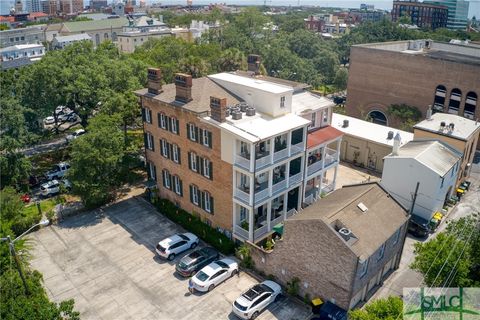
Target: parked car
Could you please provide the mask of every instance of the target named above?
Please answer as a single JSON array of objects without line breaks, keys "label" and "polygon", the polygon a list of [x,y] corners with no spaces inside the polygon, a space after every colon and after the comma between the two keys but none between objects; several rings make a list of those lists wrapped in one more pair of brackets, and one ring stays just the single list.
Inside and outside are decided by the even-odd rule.
[{"label": "parked car", "polygon": [[199,242],[199,238],[195,235],[191,233],[184,233],[182,234],[176,234],[163,240],[158,243],[156,247],[156,251],[160,256],[169,260],[174,260],[175,256],[189,249],[193,249],[197,246]]},{"label": "parked car", "polygon": [[83,129],[77,129],[71,134],[66,137],[67,142],[70,142],[76,139],[80,136],[86,133],[87,132]]},{"label": "parked car", "polygon": [[60,178],[61,178],[67,173],[70,166],[68,163],[63,162],[58,164],[57,164],[49,171],[45,174],[45,177],[49,180]]},{"label": "parked car", "polygon": [[44,119],[44,124],[46,125],[50,125],[55,123],[55,118],[53,116],[49,116]]},{"label": "parked car", "polygon": [[206,247],[201,249],[196,250],[185,256],[176,264],[176,271],[181,275],[185,277],[189,277],[193,275],[198,271],[210,263],[218,259],[219,257],[219,252],[211,247]]},{"label": "parked car", "polygon": [[26,204],[30,202],[31,200],[31,198],[29,194],[25,193],[26,194],[22,194],[20,198],[22,202],[26,203]]},{"label": "parked car", "polygon": [[71,122],[76,122],[78,118],[77,114],[75,113],[71,113],[66,116],[66,120],[64,121]]},{"label": "parked car", "polygon": [[63,184],[64,187],[68,190],[70,190],[72,186],[70,182],[66,179],[60,181],[55,179],[41,185],[40,190],[40,192],[43,197],[46,197],[57,194],[60,192],[61,185]]},{"label": "parked car", "polygon": [[77,119],[76,118],[76,114],[72,113],[74,112],[70,110],[68,113],[63,113],[58,115],[57,117],[59,121],[66,122],[66,121],[73,122],[76,120],[70,121],[69,121],[71,118]]},{"label": "parked car", "polygon": [[61,106],[57,106],[55,110],[55,114],[59,114],[67,107],[63,106],[59,105]]},{"label": "parked car", "polygon": [[408,225],[408,232],[413,235],[420,238],[426,238],[429,234],[431,231],[430,224],[427,220],[420,217],[416,215],[411,215]]},{"label": "parked car", "polygon": [[220,260],[213,262],[203,268],[192,277],[189,281],[189,291],[193,293],[196,291],[205,292],[213,290],[213,288],[217,286],[227,279],[239,273],[238,265],[233,259],[225,258]]},{"label": "parked car", "polygon": [[263,282],[254,286],[237,298],[233,304],[233,313],[242,319],[253,319],[257,318],[261,311],[265,309],[269,304],[277,300],[277,298],[281,293],[281,287],[277,283],[267,280]]}]

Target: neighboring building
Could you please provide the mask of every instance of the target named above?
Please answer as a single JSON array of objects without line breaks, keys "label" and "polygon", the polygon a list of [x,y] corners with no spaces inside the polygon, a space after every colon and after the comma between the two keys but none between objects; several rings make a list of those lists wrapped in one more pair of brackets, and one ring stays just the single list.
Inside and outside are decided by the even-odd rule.
[{"label": "neighboring building", "polygon": [[309,17],[304,19],[304,24],[306,29],[312,31],[319,32],[323,32],[323,28],[325,24],[325,21],[317,16],[310,15]]},{"label": "neighboring building", "polygon": [[35,26],[31,26],[33,27],[20,28],[8,30],[0,31],[0,48],[8,47],[23,44],[39,44],[45,40],[44,32],[41,27]]},{"label": "neighboring building", "polygon": [[[117,41],[117,35],[122,32],[123,27],[128,23],[127,18],[121,17],[114,19],[97,20],[89,21],[67,22],[62,23],[62,26],[59,31],[58,34],[62,36],[78,34],[85,33],[89,35],[92,39],[95,46],[99,45],[101,42],[109,40],[112,41]],[[47,32],[51,30],[49,25],[46,30]]]},{"label": "neighboring building", "polygon": [[164,29],[154,30],[149,30],[145,32],[135,31],[122,32],[117,35],[117,45],[121,52],[132,53],[135,51],[135,48],[142,45],[150,39],[160,38],[173,35],[169,27]]},{"label": "neighboring building", "polygon": [[[156,178],[160,197],[169,199],[186,210],[199,215],[208,223],[233,233],[234,239],[258,242],[273,233],[273,227],[299,210],[304,202],[313,201],[321,194],[334,189],[342,133],[330,126],[333,103],[326,99],[306,91],[306,85],[269,77],[253,77],[245,72],[222,73],[196,79],[192,79],[190,75],[176,74],[175,83],[162,86],[160,69],[149,69],[149,88],[137,91],[142,102],[149,177]],[[258,57],[250,57],[250,70],[257,68]],[[332,178],[326,179],[327,171]]]},{"label": "neighboring building", "polygon": [[373,9],[351,9],[348,13],[348,19],[352,21],[353,23],[372,22],[378,22],[382,20],[386,17],[387,12],[383,10]]},{"label": "neighboring building", "polygon": [[347,115],[364,119],[368,117],[377,123],[397,127],[401,124],[388,116],[387,109],[391,104],[405,104],[417,107],[425,118],[429,105],[433,105],[434,112],[446,112],[460,115],[473,119],[480,118],[480,108],[477,104],[477,99],[480,92],[480,46],[471,44],[467,45],[460,45],[436,42],[429,40],[413,40],[357,45],[353,45],[351,49],[346,108]]},{"label": "neighboring building", "polygon": [[146,16],[141,16],[137,18],[128,17],[128,25],[125,25],[123,29],[124,32],[132,32],[130,31],[139,32],[146,32],[150,30],[167,30],[169,29],[167,25],[161,21],[157,19]]},{"label": "neighboring building", "polygon": [[424,120],[414,126],[414,140],[425,139],[437,139],[446,143],[463,154],[458,173],[457,185],[465,180],[469,176],[478,143],[480,132],[480,122],[471,120],[456,115],[440,113],[434,113],[431,117]]},{"label": "neighboring building", "polygon": [[457,29],[466,30],[468,23],[468,18],[469,2],[462,0],[435,0],[426,2],[429,3],[437,4],[445,6],[448,8],[448,17],[447,28],[452,29]]},{"label": "neighboring building", "polygon": [[97,11],[100,11],[108,6],[107,0],[91,0],[90,3],[90,9]]},{"label": "neighboring building", "polygon": [[370,298],[383,282],[399,265],[406,234],[409,213],[390,194],[377,183],[349,185],[339,189],[290,218],[284,221],[283,238],[276,241],[273,251],[267,252],[255,246],[250,251],[256,268],[264,273],[273,275],[284,286],[294,278],[300,279],[298,296],[320,297],[324,301],[330,301],[347,310]]},{"label": "neighboring building", "polygon": [[49,19],[49,15],[42,12],[33,12],[28,15],[28,19],[29,21],[38,22],[47,22]]},{"label": "neighboring building", "polygon": [[23,5],[22,0],[15,0],[15,4],[14,9],[15,9],[15,13],[18,13],[23,12]]},{"label": "neighboring building", "polygon": [[82,41],[92,41],[91,37],[87,34],[75,34],[77,35],[63,36],[59,36],[54,38],[52,42],[52,48],[55,49],[62,49],[71,44],[75,42]]},{"label": "neighboring building", "polygon": [[15,17],[13,16],[0,16],[0,24],[4,25],[8,28],[10,29],[11,28],[15,25]]},{"label": "neighboring building", "polygon": [[14,68],[18,68],[32,63],[39,60],[43,57],[45,53],[45,49],[43,45],[39,44],[23,44],[19,45],[16,45],[0,49],[1,65],[2,70]]},{"label": "neighboring building", "polygon": [[340,154],[340,160],[348,162],[361,167],[378,172],[382,172],[383,168],[383,159],[392,152],[394,137],[397,133],[401,135],[401,145],[413,140],[414,136],[412,133],[396,129],[340,114],[333,113],[332,122],[332,126],[344,133]]},{"label": "neighboring building", "polygon": [[43,11],[40,9],[42,9],[40,4],[40,0],[27,0],[26,3],[26,8],[27,12],[31,13],[35,12],[39,12]]},{"label": "neighboring building", "polygon": [[60,31],[62,28],[62,24],[60,23],[56,24],[48,24],[44,31],[45,40],[49,43],[52,42],[55,37],[60,36]]},{"label": "neighboring building", "polygon": [[393,2],[393,9],[391,13],[393,23],[394,22],[398,22],[401,17],[406,17],[410,18],[412,24],[422,28],[429,28],[434,30],[438,28],[447,28],[448,12],[448,7],[424,2],[419,2],[416,0],[401,0]]},{"label": "neighboring building", "polygon": [[[413,200],[415,200],[412,213],[430,221],[435,213],[441,211],[445,203],[451,196],[456,195],[455,190],[457,178],[460,169],[462,154],[445,143],[437,140],[415,140],[409,142],[401,147],[395,148],[391,154],[384,158],[384,168],[381,183],[384,188],[399,202],[406,208],[411,209]],[[419,186],[415,197],[417,182]]]},{"label": "neighboring building", "polygon": [[60,12],[65,15],[68,15],[78,13],[83,11],[83,0],[60,0]]},{"label": "neighboring building", "polygon": [[117,3],[112,3],[112,14],[117,15],[121,17],[123,17],[125,14],[125,4],[121,2],[115,2]]},{"label": "neighboring building", "polygon": [[217,29],[220,27],[220,23],[221,22],[217,21],[216,22],[211,24],[203,21],[192,20],[190,26],[189,30],[191,34],[193,39],[201,38],[202,34],[206,33],[211,29]]}]

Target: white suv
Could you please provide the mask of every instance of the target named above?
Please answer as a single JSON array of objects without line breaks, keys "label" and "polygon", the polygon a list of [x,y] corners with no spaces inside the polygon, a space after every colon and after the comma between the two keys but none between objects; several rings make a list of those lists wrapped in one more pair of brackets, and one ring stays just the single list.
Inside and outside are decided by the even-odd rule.
[{"label": "white suv", "polygon": [[181,234],[176,234],[159,242],[156,247],[156,251],[160,256],[169,260],[174,260],[175,256],[189,249],[193,249],[197,246],[199,242],[199,238],[195,235],[191,233],[185,233]]},{"label": "white suv", "polygon": [[60,184],[62,183],[68,191],[69,190],[71,189],[71,183],[67,180],[66,179],[59,182],[58,180],[52,180],[48,182],[41,185],[40,188],[40,192],[42,196],[46,197],[57,194],[60,192]]},{"label": "white suv", "polygon": [[234,302],[232,307],[233,313],[242,319],[255,319],[260,313],[263,310],[271,303],[274,302],[281,293],[281,287],[276,283],[272,281],[267,280],[263,282],[254,286],[244,293]]},{"label": "white suv", "polygon": [[49,180],[60,178],[62,178],[67,172],[70,167],[71,166],[67,163],[64,162],[57,164],[49,171],[45,174],[45,177]]}]

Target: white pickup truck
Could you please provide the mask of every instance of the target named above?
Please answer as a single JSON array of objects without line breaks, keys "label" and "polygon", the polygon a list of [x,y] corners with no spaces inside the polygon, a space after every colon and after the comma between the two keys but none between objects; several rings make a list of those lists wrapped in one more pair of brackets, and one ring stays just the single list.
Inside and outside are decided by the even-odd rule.
[{"label": "white pickup truck", "polygon": [[57,164],[51,170],[46,173],[45,172],[45,177],[49,180],[61,178],[65,175],[70,167],[71,166],[67,163],[64,162]]}]

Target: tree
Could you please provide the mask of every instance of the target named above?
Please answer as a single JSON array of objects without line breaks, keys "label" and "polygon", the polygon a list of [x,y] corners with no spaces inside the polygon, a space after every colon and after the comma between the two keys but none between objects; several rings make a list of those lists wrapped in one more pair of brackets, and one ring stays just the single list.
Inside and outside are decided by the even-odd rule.
[{"label": "tree", "polygon": [[387,108],[387,113],[401,123],[400,127],[404,130],[409,131],[413,131],[413,126],[419,121],[422,116],[421,111],[417,107],[404,104],[393,104]]},{"label": "tree", "polygon": [[118,116],[111,116],[102,114],[91,119],[91,122],[87,128],[87,134],[73,142],[71,156],[71,169],[69,170],[68,177],[72,183],[73,187],[72,192],[80,196],[85,206],[90,208],[101,205],[111,200],[115,197],[115,189],[121,184],[123,172],[122,162],[124,155],[124,137],[120,126],[121,122]]},{"label": "tree", "polygon": [[338,91],[339,90],[345,90],[347,87],[348,76],[348,72],[346,68],[341,67],[336,71],[334,79],[334,84]]},{"label": "tree", "polygon": [[415,244],[415,259],[410,268],[418,271],[423,274],[425,283],[429,286],[436,287],[442,286],[451,287],[466,287],[480,284],[480,276],[474,271],[478,269],[480,259],[473,255],[474,250],[478,250],[477,243],[480,236],[480,227],[476,216],[471,216],[451,222],[445,231],[440,233],[433,239],[427,242]]},{"label": "tree", "polygon": [[245,56],[239,49],[235,48],[231,48],[223,51],[218,61],[219,71],[224,72],[234,71],[246,68],[246,60]]},{"label": "tree", "polygon": [[350,310],[348,319],[353,320],[394,320],[402,318],[403,308],[403,301],[399,297],[391,296],[385,299],[379,299],[372,302],[367,305],[363,309]]}]

